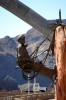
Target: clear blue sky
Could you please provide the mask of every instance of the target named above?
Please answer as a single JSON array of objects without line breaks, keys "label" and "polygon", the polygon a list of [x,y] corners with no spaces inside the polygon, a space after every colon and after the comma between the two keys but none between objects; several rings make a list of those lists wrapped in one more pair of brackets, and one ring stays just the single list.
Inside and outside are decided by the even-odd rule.
[{"label": "clear blue sky", "polygon": [[[66,0],[20,0],[21,2],[28,6],[41,15],[45,18],[48,19],[57,19],[58,17],[58,13],[60,8],[62,12],[62,19],[66,19]],[[0,38],[2,38],[6,36],[7,35],[11,37],[14,37],[20,34],[24,34],[25,33],[30,29],[31,29],[31,26],[26,23],[17,17],[1,7],[0,8]]]}]

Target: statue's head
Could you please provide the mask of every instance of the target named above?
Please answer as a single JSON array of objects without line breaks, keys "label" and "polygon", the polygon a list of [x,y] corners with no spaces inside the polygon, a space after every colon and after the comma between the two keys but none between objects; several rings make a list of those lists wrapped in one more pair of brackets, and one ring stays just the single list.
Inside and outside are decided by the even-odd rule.
[{"label": "statue's head", "polygon": [[22,44],[26,43],[25,42],[25,37],[26,36],[22,35],[18,37],[18,42]]}]

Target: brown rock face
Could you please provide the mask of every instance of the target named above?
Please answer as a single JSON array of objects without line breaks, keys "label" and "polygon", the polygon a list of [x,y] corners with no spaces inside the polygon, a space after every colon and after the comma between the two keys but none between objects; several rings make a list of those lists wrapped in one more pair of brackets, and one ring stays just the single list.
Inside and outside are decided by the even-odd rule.
[{"label": "brown rock face", "polygon": [[56,85],[56,91],[55,100],[66,100],[66,26],[64,25],[60,25],[62,26],[58,26],[55,31],[55,54],[56,60],[57,72]]}]

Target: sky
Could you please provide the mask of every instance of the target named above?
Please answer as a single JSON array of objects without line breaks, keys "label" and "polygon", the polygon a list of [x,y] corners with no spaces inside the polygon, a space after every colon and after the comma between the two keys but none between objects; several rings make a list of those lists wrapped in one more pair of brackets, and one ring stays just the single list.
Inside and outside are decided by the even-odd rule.
[{"label": "sky", "polygon": [[[59,13],[59,9],[61,9],[62,19],[66,19],[66,0],[18,0],[20,1],[29,7],[42,16],[46,19],[49,20],[54,19],[58,19],[59,18],[59,14],[57,13]],[[14,37],[18,35],[26,33],[26,32],[32,28],[31,26],[22,20],[20,19],[16,16],[8,11],[1,7],[0,8],[0,38],[2,38],[6,36]]]}]

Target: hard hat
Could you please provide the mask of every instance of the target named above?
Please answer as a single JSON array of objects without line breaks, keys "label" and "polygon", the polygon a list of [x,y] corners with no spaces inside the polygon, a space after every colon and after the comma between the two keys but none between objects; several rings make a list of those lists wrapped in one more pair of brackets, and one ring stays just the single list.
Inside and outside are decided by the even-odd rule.
[{"label": "hard hat", "polygon": [[18,38],[18,42],[22,44],[23,43],[25,43],[25,36],[24,35],[20,35]]}]

